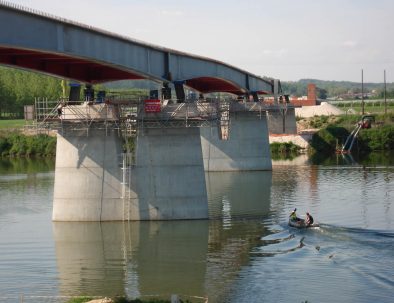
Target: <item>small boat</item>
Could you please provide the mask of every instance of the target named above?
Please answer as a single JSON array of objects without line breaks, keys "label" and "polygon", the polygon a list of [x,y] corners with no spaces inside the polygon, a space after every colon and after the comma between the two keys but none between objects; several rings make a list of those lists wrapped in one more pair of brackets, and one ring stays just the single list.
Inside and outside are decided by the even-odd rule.
[{"label": "small boat", "polygon": [[295,220],[289,219],[288,225],[292,227],[299,228],[306,228],[315,227],[319,227],[319,225],[318,223],[314,223],[310,225],[307,225],[303,219]]}]

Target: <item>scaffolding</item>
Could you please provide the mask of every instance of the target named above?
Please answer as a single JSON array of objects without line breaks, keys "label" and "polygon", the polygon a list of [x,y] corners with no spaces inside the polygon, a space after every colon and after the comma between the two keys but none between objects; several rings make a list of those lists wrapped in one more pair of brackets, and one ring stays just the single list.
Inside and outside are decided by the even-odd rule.
[{"label": "scaffolding", "polygon": [[230,117],[230,102],[226,101],[224,101],[218,103],[218,121],[219,135],[221,140],[228,140],[229,138]]}]

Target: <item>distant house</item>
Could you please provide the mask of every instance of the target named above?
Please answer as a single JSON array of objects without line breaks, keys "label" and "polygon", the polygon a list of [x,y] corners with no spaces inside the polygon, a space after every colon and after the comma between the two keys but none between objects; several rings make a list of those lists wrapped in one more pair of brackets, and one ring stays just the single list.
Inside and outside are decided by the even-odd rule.
[{"label": "distant house", "polygon": [[[309,83],[307,87],[307,96],[298,97],[294,96],[289,96],[289,103],[293,104],[295,106],[310,106],[317,105],[317,92],[316,85],[311,83]],[[275,103],[274,102],[274,98],[272,97],[265,97],[263,101],[269,104]],[[285,100],[281,101],[285,103]]]}]

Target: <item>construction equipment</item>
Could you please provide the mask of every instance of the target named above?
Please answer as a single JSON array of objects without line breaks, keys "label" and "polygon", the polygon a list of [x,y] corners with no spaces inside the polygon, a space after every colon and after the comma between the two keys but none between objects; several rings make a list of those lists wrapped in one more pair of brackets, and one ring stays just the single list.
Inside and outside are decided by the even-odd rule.
[{"label": "construction equipment", "polygon": [[350,153],[354,144],[355,141],[361,129],[367,129],[371,128],[372,124],[375,120],[375,117],[371,115],[364,115],[350,134],[346,140],[345,143],[340,151],[343,154]]}]

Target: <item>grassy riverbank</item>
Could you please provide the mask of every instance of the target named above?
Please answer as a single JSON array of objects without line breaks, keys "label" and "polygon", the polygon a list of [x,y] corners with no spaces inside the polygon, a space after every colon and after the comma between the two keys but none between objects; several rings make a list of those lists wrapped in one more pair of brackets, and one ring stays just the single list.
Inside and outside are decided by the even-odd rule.
[{"label": "grassy riverbank", "polygon": [[0,119],[0,130],[11,129],[21,129],[26,124],[25,120],[21,119],[12,119],[8,120]]},{"label": "grassy riverbank", "polygon": [[[305,129],[320,129],[313,137],[307,152],[314,157],[317,153],[322,156],[333,154],[342,147],[349,135],[361,119],[361,115],[343,115],[341,116],[317,116],[309,118],[297,119],[298,128]],[[367,154],[371,152],[380,151],[394,151],[394,114],[388,115],[375,115],[375,121],[370,129],[361,129],[353,148],[353,152]],[[285,143],[274,143],[270,145],[271,149],[271,155],[273,160],[286,159],[291,159],[300,154],[302,150],[300,147],[290,142]]]},{"label": "grassy riverbank", "polygon": [[[360,116],[352,115],[353,116],[343,115],[345,116],[331,117],[314,117],[311,121],[311,125],[319,126],[320,130],[313,136],[310,146],[310,152],[315,153],[317,152],[326,154],[333,153],[338,149],[340,149],[349,135],[355,127],[360,119]],[[354,148],[359,152],[366,153],[373,151],[385,151],[394,150],[394,115],[378,115],[374,117],[376,120],[371,129],[361,129]]]}]

